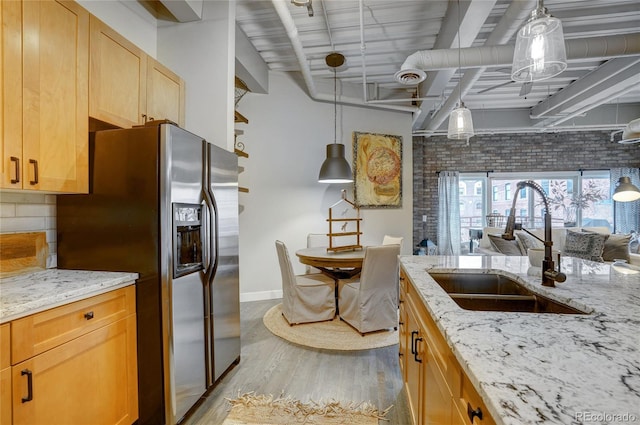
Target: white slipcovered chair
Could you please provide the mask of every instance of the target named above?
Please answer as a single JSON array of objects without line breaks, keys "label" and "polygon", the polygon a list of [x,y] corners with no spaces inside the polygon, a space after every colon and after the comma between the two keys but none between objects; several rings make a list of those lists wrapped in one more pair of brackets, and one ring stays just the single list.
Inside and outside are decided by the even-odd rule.
[{"label": "white slipcovered chair", "polygon": [[403,237],[398,237],[387,235],[386,234],[383,238],[382,245],[386,245],[397,244],[402,248]]},{"label": "white slipcovered chair", "polygon": [[330,320],[334,318],[336,310],[335,295],[335,281],[319,273],[307,275],[295,275],[290,259],[288,251],[284,243],[280,241],[275,241],[282,278],[283,297],[282,308],[283,315],[290,325],[312,322]]},{"label": "white slipcovered chair", "polygon": [[[328,245],[328,236],[325,234],[309,233],[307,236],[307,248],[322,247]],[[307,265],[306,264],[305,271],[306,269],[306,274],[321,273],[320,269]]]},{"label": "white slipcovered chair", "polygon": [[397,328],[398,321],[399,264],[400,244],[366,247],[362,270],[358,277],[338,281],[338,302],[340,318],[353,327],[363,335],[366,333],[384,329]]}]

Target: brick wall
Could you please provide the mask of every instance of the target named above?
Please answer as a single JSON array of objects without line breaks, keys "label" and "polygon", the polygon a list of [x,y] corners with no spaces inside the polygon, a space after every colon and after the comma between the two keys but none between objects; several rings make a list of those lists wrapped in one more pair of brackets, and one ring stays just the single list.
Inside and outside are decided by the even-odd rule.
[{"label": "brick wall", "polygon": [[[469,142],[449,140],[445,136],[413,138],[413,188],[414,194],[413,233],[414,245],[426,236],[435,242],[437,233],[437,213],[438,207],[437,184],[437,171],[479,172],[484,171],[505,172],[594,170],[624,167],[640,167],[640,145],[624,145],[610,142],[610,131],[595,131],[591,132],[534,133],[474,136]],[[427,218],[427,223],[421,222],[424,214]]]},{"label": "brick wall", "polygon": [[48,245],[49,253],[47,260],[47,268],[56,267],[57,240],[56,231],[56,196],[46,194],[22,192],[4,192],[0,194],[0,233],[46,232],[46,241]]}]

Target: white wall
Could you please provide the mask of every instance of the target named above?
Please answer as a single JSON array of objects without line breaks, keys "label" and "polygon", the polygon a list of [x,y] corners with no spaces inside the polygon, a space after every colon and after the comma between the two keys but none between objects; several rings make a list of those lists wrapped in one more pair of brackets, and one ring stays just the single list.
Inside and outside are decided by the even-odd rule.
[{"label": "white wall", "polygon": [[210,142],[233,152],[233,130],[235,50],[235,3],[220,1],[204,2],[203,20],[189,23],[161,23],[158,28],[158,60],[183,78],[186,86],[185,105],[185,128]]},{"label": "white wall", "polygon": [[[288,247],[296,273],[304,273],[304,266],[297,261],[295,251],[306,246],[306,234],[311,233],[326,233],[328,229],[327,219],[329,206],[339,200],[341,188],[349,188],[348,197],[353,200],[352,185],[325,185],[317,182],[318,173],[325,156],[326,144],[333,143],[333,103],[314,102],[287,74],[270,72],[268,95],[248,93],[238,105],[238,110],[249,119],[249,123],[235,125],[245,131],[239,138],[250,158],[240,160],[245,170],[240,176],[241,185],[249,187],[249,194],[240,193],[240,259],[241,301],[281,297],[281,277],[274,244],[276,239],[282,240]],[[352,131],[400,135],[403,139],[403,196],[402,209],[363,209],[363,235],[361,242],[365,245],[379,244],[385,234],[404,236],[403,253],[412,253],[412,156],[411,115],[407,113],[382,111],[370,108],[360,108],[338,105],[338,141],[346,145],[347,159],[351,164]]]}]

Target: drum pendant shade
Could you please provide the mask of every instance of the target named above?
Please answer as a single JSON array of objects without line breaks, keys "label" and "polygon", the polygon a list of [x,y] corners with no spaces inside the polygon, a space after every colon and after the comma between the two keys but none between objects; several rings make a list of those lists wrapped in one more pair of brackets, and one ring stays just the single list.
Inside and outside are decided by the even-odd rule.
[{"label": "drum pendant shade", "polygon": [[636,186],[631,183],[631,179],[628,177],[620,177],[617,185],[613,195],[613,201],[626,202],[634,201],[640,199],[640,190]]},{"label": "drum pendant shade", "polygon": [[353,182],[352,172],[350,167],[345,158],[345,148],[343,144],[337,144],[337,85],[336,68],[340,66],[344,63],[344,56],[336,52],[329,54],[326,58],[327,65],[333,68],[334,74],[334,143],[326,145],[326,158],[322,165],[319,173],[318,182],[323,183],[349,183]]},{"label": "drum pendant shade", "polygon": [[342,144],[333,143],[326,146],[326,152],[327,158],[323,163],[320,170],[318,181],[322,183],[348,183],[353,181],[351,170],[349,165],[345,158],[345,146]]}]

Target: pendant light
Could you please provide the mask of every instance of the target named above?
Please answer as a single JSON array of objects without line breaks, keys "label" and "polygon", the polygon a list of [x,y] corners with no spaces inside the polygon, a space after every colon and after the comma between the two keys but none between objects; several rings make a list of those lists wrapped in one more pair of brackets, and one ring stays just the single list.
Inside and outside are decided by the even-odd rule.
[{"label": "pendant light", "polygon": [[564,71],[567,66],[566,53],[561,20],[551,16],[543,5],[543,0],[538,0],[536,9],[532,12],[529,20],[518,32],[515,46],[511,76],[512,80],[519,82],[533,82],[547,79],[557,75]]},{"label": "pendant light", "polygon": [[336,68],[344,64],[345,59],[342,54],[334,52],[327,55],[325,60],[328,66],[333,68],[334,74],[334,143],[326,145],[326,151],[327,157],[321,167],[318,179],[319,183],[351,183],[353,180],[351,169],[345,158],[345,145],[337,143],[337,83]]},{"label": "pendant light", "polygon": [[640,199],[640,189],[631,183],[630,177],[623,176],[619,178],[618,183],[612,196],[614,201],[624,202],[628,202],[633,201]]},{"label": "pendant light", "polygon": [[[447,136],[449,139],[460,140],[467,140],[474,136],[473,122],[470,109],[466,108],[461,98],[461,87],[458,86],[459,103],[451,113],[449,119]],[[460,5],[458,0],[457,6],[458,20],[458,41],[459,61],[458,74],[461,79],[461,63],[460,20]]]}]

